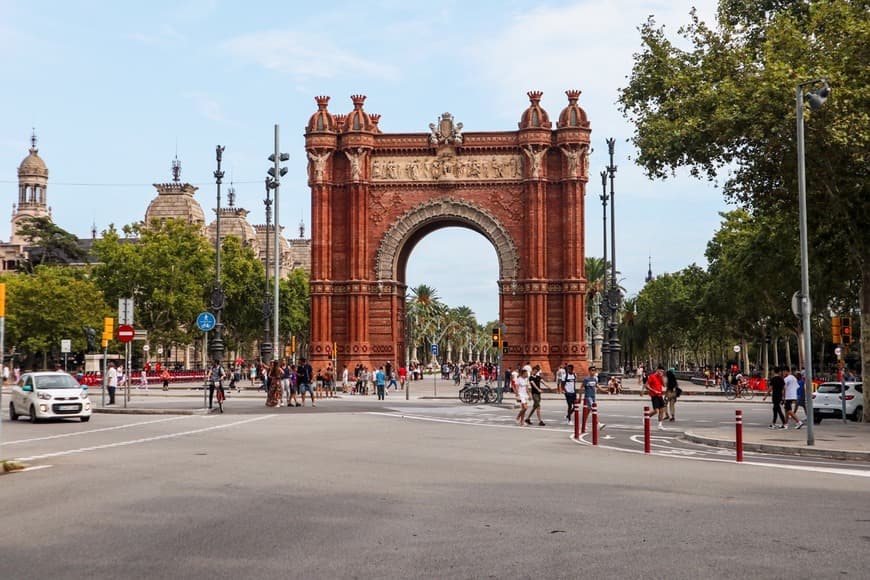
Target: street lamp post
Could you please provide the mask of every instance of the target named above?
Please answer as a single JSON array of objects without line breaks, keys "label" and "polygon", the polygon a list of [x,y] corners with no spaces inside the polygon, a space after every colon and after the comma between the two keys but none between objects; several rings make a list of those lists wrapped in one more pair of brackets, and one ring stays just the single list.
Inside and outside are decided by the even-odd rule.
[{"label": "street lamp post", "polygon": [[221,312],[224,306],[224,294],[221,283],[221,233],[220,229],[221,215],[221,186],[224,173],[221,168],[222,157],[225,147],[218,145],[216,151],[217,170],[213,173],[216,180],[216,217],[215,240],[216,263],[215,280],[211,295],[211,308],[215,316],[215,323],[212,333],[212,339],[210,345],[210,353],[212,360],[222,360],[224,352],[223,331],[223,326],[221,322]]},{"label": "street lamp post", "polygon": [[[602,181],[602,194],[599,196],[602,203],[603,239],[603,257],[602,296],[606,298],[607,294],[608,279],[607,242],[607,206],[609,198],[607,194],[607,177],[608,173],[606,169],[600,173]],[[602,332],[600,350],[602,374],[607,376],[610,372],[610,364],[609,325],[602,321],[601,326]]]},{"label": "street lamp post", "polygon": [[610,374],[619,374],[619,368],[621,347],[618,332],[618,313],[622,298],[620,290],[617,283],[616,274],[617,269],[615,235],[615,200],[614,181],[617,167],[614,163],[615,137],[606,140],[608,147],[610,163],[606,168],[610,182],[611,235],[611,281],[607,296],[611,314],[609,323],[610,349]]},{"label": "street lamp post", "polygon": [[262,308],[262,313],[264,321],[264,337],[260,347],[261,360],[264,364],[268,365],[271,361],[273,349],[272,345],[270,325],[271,321],[271,297],[269,289],[270,283],[268,272],[269,268],[269,239],[271,219],[271,209],[272,201],[270,195],[271,187],[269,178],[266,178],[265,183],[266,196],[264,200],[266,225],[265,232],[265,257],[264,261],[265,271],[265,277],[264,300]]},{"label": "street lamp post", "polygon": [[272,333],[273,339],[273,350],[280,353],[279,314],[279,288],[281,252],[279,242],[279,200],[280,180],[289,170],[285,167],[280,167],[280,163],[289,160],[289,154],[279,152],[279,125],[275,124],[274,129],[274,153],[268,157],[269,161],[273,162],[273,166],[268,169],[267,187],[274,189],[274,255],[274,274],[273,309],[272,313],[273,319]]},{"label": "street lamp post", "polygon": [[831,92],[826,79],[815,79],[797,85],[796,96],[796,117],[798,172],[798,188],[800,224],[801,284],[800,305],[803,333],[805,378],[805,399],[807,418],[807,446],[814,445],[813,419],[812,352],[812,342],[810,320],[811,310],[809,280],[806,190],[803,104],[805,96],[804,87],[819,84],[823,85],[820,89],[807,95],[812,110],[819,110]]}]

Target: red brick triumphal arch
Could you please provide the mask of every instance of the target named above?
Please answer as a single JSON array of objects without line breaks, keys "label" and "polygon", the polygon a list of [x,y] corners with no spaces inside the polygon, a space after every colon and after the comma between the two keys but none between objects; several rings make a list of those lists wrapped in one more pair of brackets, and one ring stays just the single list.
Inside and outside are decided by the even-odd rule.
[{"label": "red brick triumphal arch", "polygon": [[[459,226],[476,231],[493,243],[499,262],[499,310],[509,348],[503,364],[512,367],[530,361],[550,373],[564,360],[586,367],[584,249],[584,199],[587,180],[590,127],[585,113],[577,104],[580,91],[567,91],[568,101],[554,129],[540,102],[541,92],[529,92],[530,106],[522,113],[518,131],[466,133],[448,112],[429,122],[430,132],[388,134],[379,130],[380,115],[364,112],[364,95],[352,95],[353,109],[349,114],[333,115],[328,110],[329,97],[316,97],[318,109],[310,118],[305,135],[312,195],[311,360],[317,369],[333,357],[333,344],[340,366],[361,363],[372,369],[389,361],[402,364],[405,350],[405,268],[412,249],[424,236],[442,227]],[[445,255],[444,260],[469,258]]]}]

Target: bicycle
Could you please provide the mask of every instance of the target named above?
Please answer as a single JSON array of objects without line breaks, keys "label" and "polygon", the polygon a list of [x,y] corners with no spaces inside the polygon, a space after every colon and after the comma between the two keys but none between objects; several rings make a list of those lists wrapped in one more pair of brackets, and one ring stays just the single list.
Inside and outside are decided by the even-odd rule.
[{"label": "bicycle", "polygon": [[225,399],[225,394],[224,389],[221,382],[216,386],[215,391],[215,398],[220,413],[223,413],[223,403]]},{"label": "bicycle", "polygon": [[747,386],[733,385],[729,384],[726,388],[724,392],[726,399],[730,400],[734,400],[739,397],[746,400],[750,400],[754,398],[755,392]]}]

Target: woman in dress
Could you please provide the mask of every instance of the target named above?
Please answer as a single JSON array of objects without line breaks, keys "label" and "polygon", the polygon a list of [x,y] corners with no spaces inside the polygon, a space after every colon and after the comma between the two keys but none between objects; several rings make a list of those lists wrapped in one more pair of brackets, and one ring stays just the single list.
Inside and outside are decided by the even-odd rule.
[{"label": "woman in dress", "polygon": [[281,399],[281,386],[282,372],[278,360],[274,359],[270,364],[268,374],[269,382],[268,380],[269,388],[268,386],[266,406],[273,407],[277,406]]},{"label": "woman in dress", "polygon": [[520,405],[520,409],[516,418],[516,420],[519,426],[524,426],[524,418],[528,408],[529,396],[529,375],[527,369],[522,369],[514,382],[515,386],[515,394]]}]

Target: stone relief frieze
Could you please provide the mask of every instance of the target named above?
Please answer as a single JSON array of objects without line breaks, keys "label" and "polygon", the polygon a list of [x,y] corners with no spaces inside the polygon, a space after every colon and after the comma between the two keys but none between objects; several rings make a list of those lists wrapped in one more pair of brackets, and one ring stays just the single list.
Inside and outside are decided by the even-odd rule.
[{"label": "stone relief frieze", "polygon": [[447,156],[400,157],[377,157],[372,160],[371,177],[373,182],[422,182],[462,180],[467,181],[479,181],[483,180],[494,181],[502,180],[506,181],[522,179],[522,166],[520,156],[511,154],[495,154],[497,155]]}]

